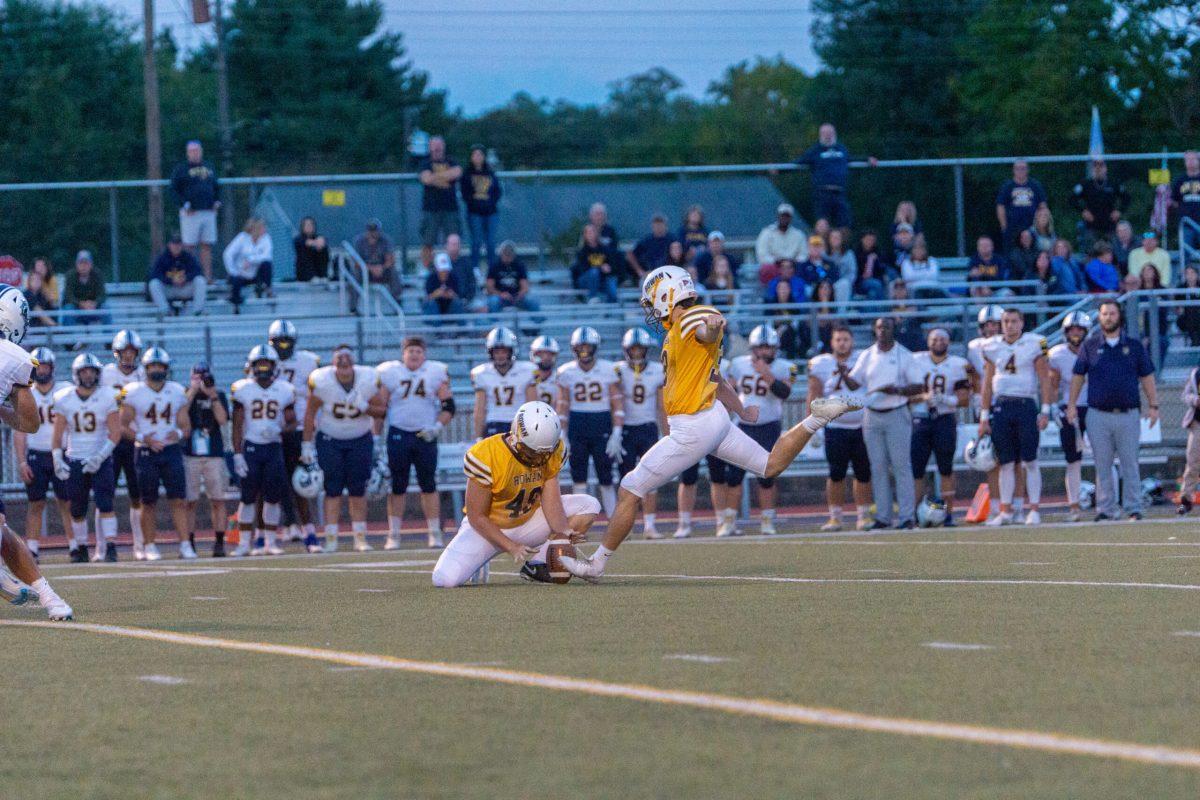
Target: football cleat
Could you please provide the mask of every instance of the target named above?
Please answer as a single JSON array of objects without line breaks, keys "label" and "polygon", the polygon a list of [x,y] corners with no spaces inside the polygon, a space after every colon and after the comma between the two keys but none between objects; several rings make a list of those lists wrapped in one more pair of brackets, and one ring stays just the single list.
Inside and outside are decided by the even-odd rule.
[{"label": "football cleat", "polygon": [[158,561],[162,558],[161,554],[156,545],[156,544],[151,543],[145,545],[145,559],[148,561]]},{"label": "football cleat", "polygon": [[146,557],[144,545],[133,544],[133,554],[135,561],[142,561],[146,560]]},{"label": "football cleat", "polygon": [[522,565],[519,575],[522,579],[528,582],[535,583],[552,583],[549,566],[547,563],[543,562],[536,563],[532,562],[527,562]]},{"label": "football cleat", "polygon": [[677,539],[686,539],[690,537],[692,533],[692,529],[690,525],[680,525],[674,533],[672,538]]},{"label": "football cleat", "polygon": [[760,531],[761,535],[775,535],[777,532],[773,518],[763,517],[760,524]]},{"label": "football cleat", "polygon": [[561,564],[573,575],[591,583],[596,583],[604,573],[607,561],[602,564],[593,561],[589,558],[575,558],[560,554],[559,559]]},{"label": "football cleat", "polygon": [[38,600],[37,592],[19,580],[7,567],[0,563],[0,598],[16,606],[20,606],[32,600]]},{"label": "football cleat", "polygon": [[258,556],[265,555],[267,551],[265,537],[261,536],[257,536],[254,540],[253,546],[250,552],[250,556]]},{"label": "football cleat", "polygon": [[1041,521],[1040,515],[1038,509],[1031,509],[1026,516],[1023,523],[1027,526],[1039,525]]},{"label": "football cleat", "polygon": [[354,535],[354,550],[357,552],[368,552],[374,549],[369,543],[365,534],[360,533]]},{"label": "football cleat", "polygon": [[986,525],[990,527],[999,527],[1011,524],[1014,522],[1014,517],[1012,513],[1006,512],[1001,512],[988,520]]},{"label": "football cleat", "polygon": [[307,552],[311,554],[321,553],[322,549],[322,546],[315,533],[308,533],[304,539],[304,544]]},{"label": "football cleat", "polygon": [[87,563],[89,559],[86,545],[80,545],[70,551],[69,558],[69,563]]},{"label": "football cleat", "polygon": [[278,545],[275,541],[272,541],[265,549],[266,554],[275,556],[282,555],[285,553],[284,549]]},{"label": "football cleat", "polygon": [[248,557],[251,553],[251,547],[249,539],[245,537],[243,537],[233,552],[232,557],[237,558]]},{"label": "football cleat", "polygon": [[61,597],[55,596],[46,600],[42,603],[51,621],[70,621],[74,619],[73,610]]},{"label": "football cleat", "polygon": [[643,538],[646,540],[659,540],[664,538],[664,535],[658,532],[656,528],[652,527],[646,527],[643,532]]},{"label": "football cleat", "polygon": [[335,533],[334,535],[326,535],[321,552],[328,554],[337,552],[339,544],[338,537]]},{"label": "football cleat", "polygon": [[863,409],[863,402],[859,399],[846,396],[832,396],[813,399],[809,407],[809,413],[813,416],[826,421],[831,421],[848,412]]},{"label": "football cleat", "polygon": [[183,540],[179,546],[179,558],[187,560],[193,560],[197,558],[197,554],[192,544],[187,540]]},{"label": "football cleat", "polygon": [[427,533],[427,547],[436,549],[444,547],[444,540],[442,531],[440,531]]},{"label": "football cleat", "polygon": [[722,538],[739,535],[736,519],[727,519],[721,522],[718,527],[715,535]]},{"label": "football cleat", "polygon": [[388,551],[400,549],[401,544],[399,537],[395,537],[390,535],[386,538],[383,550]]},{"label": "football cleat", "polygon": [[214,542],[211,553],[211,558],[222,558],[226,557],[226,552],[223,541],[219,540]]},{"label": "football cleat", "polygon": [[820,531],[825,532],[834,532],[841,531],[843,527],[841,519],[837,517],[831,517],[821,526]]},{"label": "football cleat", "polygon": [[105,550],[104,561],[108,563],[114,563],[118,562],[118,554],[116,545],[110,541]]}]

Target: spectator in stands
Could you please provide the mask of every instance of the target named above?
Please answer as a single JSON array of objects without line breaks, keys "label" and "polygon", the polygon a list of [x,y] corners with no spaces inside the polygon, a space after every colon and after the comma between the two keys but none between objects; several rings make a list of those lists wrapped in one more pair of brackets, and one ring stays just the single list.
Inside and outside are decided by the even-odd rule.
[{"label": "spectator in stands", "polygon": [[[1184,153],[1184,174],[1175,178],[1172,184],[1172,204],[1177,209],[1181,218],[1186,218],[1200,226],[1200,153],[1194,150],[1190,150]],[[1200,227],[1185,226],[1182,232],[1183,244],[1195,249],[1200,249]]]},{"label": "spectator in stands", "polygon": [[[1099,241],[1092,247],[1092,257],[1085,267],[1085,273],[1091,292],[1115,292],[1120,288],[1121,277],[1113,263],[1112,247],[1106,241]],[[1139,280],[1135,274],[1135,280]]]},{"label": "spectator in stands", "polygon": [[911,228],[915,238],[923,233],[923,228],[919,220],[916,206],[914,202],[910,200],[902,200],[897,206],[890,232],[893,238],[898,230],[900,225],[906,224]]},{"label": "spectator in stands", "polygon": [[[402,289],[395,270],[396,257],[394,243],[382,230],[382,225],[380,219],[372,218],[367,223],[364,232],[354,239],[353,247],[366,264],[368,282],[385,286],[394,297],[399,299]],[[424,247],[421,254],[423,263],[427,255],[432,264],[432,247],[427,254]]]},{"label": "spectator in stands", "polygon": [[594,202],[589,209],[588,216],[588,222],[596,227],[598,234],[599,242],[605,247],[615,252],[619,250],[620,244],[619,237],[613,226],[609,223],[606,206],[600,202]]},{"label": "spectator in stands", "polygon": [[830,231],[827,241],[827,251],[824,257],[831,273],[836,271],[837,277],[833,283],[836,298],[840,308],[844,310],[846,303],[850,300],[857,277],[857,262],[854,254],[850,247],[850,231],[845,228],[835,228]]},{"label": "spectator in stands", "polygon": [[0,285],[4,285],[19,288],[23,286],[24,280],[24,267],[16,258],[10,255],[2,255],[0,258]]},{"label": "spectator in stands", "polygon": [[886,296],[886,284],[890,279],[888,264],[880,252],[878,246],[878,237],[874,231],[866,230],[861,234],[855,257],[858,268],[858,279],[856,283],[854,293],[867,299],[880,300]]},{"label": "spectator in stands", "polygon": [[1142,234],[1142,245],[1130,253],[1128,260],[1128,273],[1143,276],[1144,267],[1150,266],[1158,271],[1161,286],[1172,286],[1172,267],[1169,252],[1159,247],[1158,235],[1154,230],[1148,230]]},{"label": "spectator in stands", "polygon": [[708,285],[710,273],[717,259],[724,258],[730,271],[734,277],[734,283],[736,287],[736,275],[742,263],[737,256],[725,250],[725,236],[719,231],[713,231],[708,234],[707,241],[707,247],[701,250],[695,260],[693,268],[695,279],[699,284]]},{"label": "spectator in stands", "polygon": [[[1200,347],[1200,306],[1184,306],[1177,310],[1176,324],[1180,331],[1186,335],[1190,347]],[[1183,287],[1189,290],[1184,297],[1189,300],[1195,300],[1200,299],[1200,267],[1195,264],[1190,264],[1183,270]]]},{"label": "spectator in stands", "polygon": [[[34,258],[29,274],[38,273],[42,279],[42,290],[51,301],[57,306],[61,297],[61,286],[57,275],[54,271],[50,260],[44,256],[39,256]],[[28,274],[25,280],[28,284]]]},{"label": "spectator in stands", "polygon": [[27,276],[24,291],[30,310],[29,325],[36,327],[52,327],[58,324],[54,317],[46,313],[57,310],[58,306],[55,298],[46,290],[42,274],[31,270]]},{"label": "spectator in stands", "polygon": [[484,311],[487,307],[487,300],[479,290],[480,284],[474,256],[467,256],[463,252],[461,235],[451,234],[446,237],[445,252],[452,262],[456,287],[467,311]]},{"label": "spectator in stands", "polygon": [[1028,163],[1023,160],[1016,160],[1012,167],[1012,178],[1004,182],[999,190],[996,201],[996,214],[1001,234],[1002,251],[1008,252],[1016,246],[1018,233],[1032,226],[1038,209],[1047,207],[1047,196],[1040,182],[1030,177]]},{"label": "spectator in stands", "polygon": [[148,294],[160,314],[167,315],[179,312],[179,307],[171,303],[191,303],[190,312],[194,315],[202,314],[205,306],[207,284],[201,266],[193,254],[185,249],[180,234],[173,234],[169,239],[166,249],[155,260],[148,279]]},{"label": "spectator in stands", "polygon": [[94,267],[94,261],[89,250],[80,250],[76,257],[74,271],[68,274],[65,286],[63,308],[68,311],[81,312],[73,315],[67,320],[68,324],[108,324],[110,318],[108,313],[102,311],[106,301],[106,286],[103,276]]},{"label": "spectator in stands", "polygon": [[668,253],[666,265],[675,266],[690,271],[694,268],[693,264],[689,261],[685,254],[685,250],[682,242],[678,240],[672,240],[668,248]]},{"label": "spectator in stands", "polygon": [[640,240],[626,255],[627,262],[638,282],[650,271],[668,263],[669,249],[673,240],[668,231],[666,216],[656,212],[652,218],[651,233]]},{"label": "spectator in stands", "polygon": [[815,235],[821,238],[823,242],[827,241],[827,237],[832,229],[828,219],[822,217],[817,219],[814,223],[810,235]]},{"label": "spectator in stands", "polygon": [[577,289],[587,292],[587,303],[617,302],[617,290],[619,278],[617,252],[601,243],[598,228],[590,223],[583,228],[582,241],[577,249],[575,261],[571,269],[573,284]]},{"label": "spectator in stands", "polygon": [[203,149],[200,141],[192,140],[186,144],[186,159],[174,168],[171,179],[171,187],[180,205],[180,228],[184,246],[195,253],[198,248],[200,262],[206,280],[212,281],[212,249],[217,240],[217,213],[220,207],[218,180],[213,166],[203,158]]},{"label": "spectator in stands", "polygon": [[[1008,261],[1009,267],[1008,280],[1016,281],[1032,280],[1034,273],[1034,265],[1040,252],[1035,243],[1031,228],[1021,228],[1018,233],[1016,242],[1008,252]],[[1028,289],[1021,288],[1016,290],[1016,294],[1032,294]]]},{"label": "spectator in stands", "polygon": [[723,253],[718,255],[713,259],[702,285],[709,293],[707,302],[725,304],[733,302],[735,297],[731,292],[738,288],[736,271],[732,268],[731,257]]},{"label": "spectator in stands", "polygon": [[916,352],[927,349],[926,338],[922,329],[921,319],[910,315],[918,310],[911,305],[911,296],[908,284],[902,278],[893,281],[889,289],[889,298],[892,302],[892,310],[896,315],[893,319],[895,340],[910,351]]},{"label": "spectator in stands", "polygon": [[782,281],[777,278],[774,282],[774,292],[767,297],[766,301],[773,306],[766,313],[773,318],[771,323],[781,337],[780,346],[785,358],[794,359],[806,356],[811,346],[811,335],[807,321],[802,319],[797,310],[781,307],[790,304],[803,302],[803,295],[798,296],[793,293],[793,284],[787,281]]},{"label": "spectator in stands", "polygon": [[526,267],[517,256],[515,243],[507,239],[500,245],[498,258],[492,265],[488,272],[486,282],[487,306],[489,311],[495,312],[512,306],[525,311],[537,311],[541,307],[529,294],[530,284]]},{"label": "spectator in stands", "polygon": [[252,216],[246,222],[242,230],[226,247],[222,255],[231,290],[230,301],[234,307],[234,313],[240,313],[243,288],[253,285],[256,297],[273,297],[273,243],[262,218]]},{"label": "spectator in stands", "polygon": [[892,237],[892,254],[891,263],[898,265],[902,263],[908,256],[916,239],[916,233],[914,227],[908,223],[901,223],[896,225]]},{"label": "spectator in stands", "polygon": [[[833,124],[827,122],[820,125],[817,143],[804,152],[795,162],[799,165],[808,166],[811,173],[814,217],[827,219],[833,227],[852,227],[852,215],[847,195],[847,187],[851,157],[846,148],[837,141],[837,133]],[[872,167],[878,163],[873,156],[867,160]]]},{"label": "spectator in stands", "polygon": [[1055,234],[1052,214],[1048,207],[1042,206],[1034,214],[1034,221],[1030,229],[1036,246],[1039,251],[1050,251],[1058,237]]},{"label": "spectator in stands", "polygon": [[1114,264],[1122,275],[1127,274],[1130,270],[1129,262],[1130,254],[1141,246],[1134,236],[1132,224],[1127,220],[1123,219],[1117,225],[1114,239],[1111,243],[1114,255]]},{"label": "spectator in stands", "polygon": [[778,263],[785,260],[795,262],[802,257],[805,239],[802,233],[792,225],[795,214],[794,208],[788,203],[782,203],[777,208],[777,218],[776,222],[763,228],[756,240],[755,252],[759,267],[759,281],[765,285],[778,275]]},{"label": "spectator in stands", "polygon": [[1052,260],[1056,267],[1061,268],[1064,272],[1068,272],[1073,276],[1077,294],[1087,291],[1087,282],[1081,261],[1075,257],[1071,243],[1067,238],[1060,238],[1055,241],[1052,251]]},{"label": "spectator in stands", "polygon": [[917,238],[909,255],[900,265],[901,279],[915,291],[924,287],[937,286],[939,278],[939,265],[936,259],[930,256],[923,236]]},{"label": "spectator in stands", "polygon": [[501,184],[492,167],[488,163],[484,145],[476,144],[471,147],[469,163],[460,180],[460,191],[466,209],[468,226],[471,234],[471,262],[473,267],[479,267],[481,252],[486,254],[486,264],[491,265],[496,258],[495,239],[498,223],[497,214],[499,201],[502,194]]},{"label": "spectator in stands", "polygon": [[828,260],[826,255],[825,239],[815,234],[809,237],[806,256],[805,260],[796,265],[797,274],[807,287],[815,287],[821,280],[837,281],[840,277],[836,263]]},{"label": "spectator in stands", "polygon": [[328,244],[324,236],[318,234],[315,218],[307,216],[300,221],[300,231],[294,240],[296,281],[304,282],[327,279],[330,256]]},{"label": "spectator in stands", "polygon": [[[1157,353],[1158,368],[1161,370],[1169,344],[1170,335],[1168,302],[1163,297],[1157,305],[1157,328],[1158,332]],[[1138,285],[1132,287],[1126,291],[1135,291],[1139,288],[1145,290],[1158,290],[1164,288],[1159,272],[1153,264],[1148,263],[1143,265],[1139,274],[1130,272],[1129,278],[1138,277]],[[1144,346],[1150,349],[1150,335],[1152,330],[1149,316],[1151,312],[1149,302],[1141,303],[1142,315],[1140,326]]]},{"label": "spectator in stands", "polygon": [[462,168],[452,159],[447,156],[445,140],[440,136],[434,136],[429,141],[429,153],[418,165],[419,180],[423,186],[420,231],[423,251],[432,251],[435,245],[442,241],[451,233],[461,234],[460,226],[457,185],[463,174]]},{"label": "spectator in stands", "polygon": [[1091,178],[1074,187],[1071,200],[1074,207],[1080,211],[1079,237],[1081,247],[1088,247],[1097,239],[1110,239],[1129,201],[1129,196],[1122,183],[1108,181],[1107,167],[1103,159],[1094,159],[1092,163]]},{"label": "spectator in stands", "polygon": [[459,296],[451,261],[448,255],[444,252],[434,255],[434,270],[427,275],[425,286],[426,298],[422,305],[422,311],[427,316],[433,316],[464,313],[465,308]]},{"label": "spectator in stands", "polygon": [[686,260],[693,263],[700,253],[706,248],[709,231],[705,223],[703,208],[699,205],[692,205],[686,211],[676,240],[683,244]]},{"label": "spectator in stands", "polygon": [[982,297],[991,296],[993,289],[985,284],[1003,281],[1007,279],[1008,267],[1006,261],[995,253],[993,239],[985,235],[978,238],[976,252],[968,262],[968,282],[975,284],[971,288],[971,296]]},{"label": "spectator in stands", "polygon": [[793,262],[786,260],[779,262],[779,275],[768,284],[764,298],[769,303],[773,297],[777,299],[778,295],[777,287],[781,283],[787,283],[789,287],[788,297],[793,298],[790,302],[801,303],[806,302],[806,293],[805,282],[797,273],[797,265]]},{"label": "spectator in stands", "polygon": [[1079,288],[1075,278],[1074,271],[1065,265],[1061,259],[1053,258],[1048,251],[1040,251],[1036,257],[1031,277],[1039,281],[1037,293],[1043,295],[1072,295],[1079,293]]}]

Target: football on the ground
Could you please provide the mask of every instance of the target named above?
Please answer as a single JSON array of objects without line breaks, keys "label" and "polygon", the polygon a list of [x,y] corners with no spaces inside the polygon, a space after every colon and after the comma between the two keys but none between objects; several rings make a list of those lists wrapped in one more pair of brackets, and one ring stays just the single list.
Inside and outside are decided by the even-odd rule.
[{"label": "football on the ground", "polygon": [[550,582],[557,584],[566,584],[571,580],[572,576],[561,563],[560,556],[564,555],[574,558],[578,555],[575,547],[568,540],[552,541],[548,547],[546,556],[549,572]]}]

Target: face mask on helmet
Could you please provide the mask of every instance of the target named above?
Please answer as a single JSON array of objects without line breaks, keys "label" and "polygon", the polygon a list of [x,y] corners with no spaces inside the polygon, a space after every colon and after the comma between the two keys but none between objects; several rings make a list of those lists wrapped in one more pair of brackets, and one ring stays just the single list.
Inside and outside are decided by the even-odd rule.
[{"label": "face mask on helmet", "polygon": [[507,347],[495,347],[489,353],[494,365],[501,368],[511,366],[513,355],[513,351]]},{"label": "face mask on helmet", "polygon": [[35,369],[34,376],[35,382],[40,385],[44,385],[53,381],[54,375],[54,370],[53,365],[45,364],[39,366]]},{"label": "face mask on helmet", "polygon": [[581,344],[574,347],[573,349],[579,361],[585,363],[589,363],[594,359],[596,350],[595,345],[585,344]]},{"label": "face mask on helmet", "polygon": [[626,355],[631,362],[640,364],[646,360],[647,354],[647,347],[640,345],[633,345],[626,349]]},{"label": "face mask on helmet", "polygon": [[514,453],[519,461],[526,466],[535,468],[540,467],[546,464],[554,451],[541,452],[533,449],[526,445],[515,440],[515,435],[510,434],[510,439]]},{"label": "face mask on helmet", "polygon": [[273,339],[269,342],[274,348],[281,359],[286,360],[290,358],[295,347],[296,340],[289,337],[282,337]]},{"label": "face mask on helmet", "polygon": [[147,381],[156,383],[166,381],[168,374],[168,370],[164,365],[152,364],[147,367],[146,375]]},{"label": "face mask on helmet", "polygon": [[997,321],[989,321],[980,326],[982,335],[986,337],[990,337],[998,335],[1001,331],[1001,324]]},{"label": "face mask on helmet", "polygon": [[754,355],[768,364],[770,364],[775,360],[777,353],[777,348],[769,346],[764,345],[753,348]]},{"label": "face mask on helmet", "polygon": [[556,358],[554,354],[546,351],[535,353],[535,363],[539,370],[543,372],[547,372],[553,369],[556,362]]},{"label": "face mask on helmet", "polygon": [[78,371],[77,378],[78,384],[81,388],[88,389],[93,388],[97,383],[99,379],[99,371],[91,367],[87,367]]},{"label": "face mask on helmet", "polygon": [[275,366],[272,362],[265,360],[259,360],[252,364],[252,374],[256,381],[261,385],[266,386],[273,380],[275,371]]},{"label": "face mask on helmet", "polygon": [[120,351],[118,358],[118,362],[121,367],[127,369],[133,369],[137,367],[138,351],[134,348],[128,347]]}]

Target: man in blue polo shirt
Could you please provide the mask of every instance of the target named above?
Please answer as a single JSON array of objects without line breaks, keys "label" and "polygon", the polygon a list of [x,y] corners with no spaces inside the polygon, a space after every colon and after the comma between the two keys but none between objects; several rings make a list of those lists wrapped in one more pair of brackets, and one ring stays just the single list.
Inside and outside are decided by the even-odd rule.
[{"label": "man in blue polo shirt", "polygon": [[1087,433],[1092,445],[1098,488],[1096,521],[1115,520],[1120,515],[1112,473],[1114,457],[1120,460],[1121,479],[1124,484],[1124,509],[1130,519],[1142,519],[1138,454],[1140,434],[1140,388],[1147,396],[1150,425],[1158,423],[1159,411],[1153,365],[1148,354],[1139,341],[1130,337],[1123,331],[1121,310],[1117,302],[1108,299],[1099,305],[1099,327],[1081,345],[1074,370],[1066,414],[1067,424],[1077,425],[1078,417],[1076,406],[1086,377],[1088,388]]},{"label": "man in blue polo shirt", "polygon": [[[820,125],[818,143],[806,150],[794,163],[810,168],[813,196],[813,214],[815,219],[826,218],[832,227],[852,227],[852,215],[847,196],[847,187],[851,157],[846,147],[838,142],[836,128],[829,122]],[[877,160],[871,156],[868,160],[869,166],[877,166]]]}]

